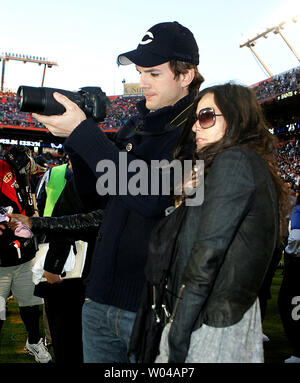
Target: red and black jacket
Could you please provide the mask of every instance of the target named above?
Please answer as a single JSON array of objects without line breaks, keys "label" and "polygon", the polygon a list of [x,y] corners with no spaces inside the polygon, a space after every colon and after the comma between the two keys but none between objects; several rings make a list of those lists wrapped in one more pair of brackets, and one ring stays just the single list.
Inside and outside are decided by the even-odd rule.
[{"label": "red and black jacket", "polygon": [[[15,172],[6,161],[0,159],[0,206],[4,207],[9,206],[13,206],[13,212],[31,216],[33,213],[31,202],[31,192],[29,183],[25,181],[25,177],[16,174]],[[0,237],[0,267],[15,266],[26,262],[34,258],[36,249],[35,240],[16,237],[11,230],[6,229]],[[20,250],[19,255],[16,246],[18,246]]]}]

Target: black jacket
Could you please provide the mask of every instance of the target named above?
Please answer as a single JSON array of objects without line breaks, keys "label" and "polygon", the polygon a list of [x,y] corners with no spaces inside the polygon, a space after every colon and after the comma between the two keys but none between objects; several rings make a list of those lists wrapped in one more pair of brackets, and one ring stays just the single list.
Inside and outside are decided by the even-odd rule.
[{"label": "black jacket", "polygon": [[[148,195],[120,193],[118,189],[116,195],[109,195],[92,260],[91,271],[87,280],[87,297],[99,303],[110,305],[129,311],[136,312],[145,280],[144,271],[150,234],[154,225],[164,214],[165,209],[172,203],[170,195],[152,195],[149,191]],[[139,106],[139,114],[131,118],[119,131],[114,145],[91,119],[87,119],[79,125],[65,141],[65,148],[70,157],[77,188],[83,201],[86,191],[95,191],[97,181],[102,175],[97,166],[100,161],[110,161],[115,165],[117,182],[119,186],[120,174],[128,174],[128,179],[136,173],[127,172],[127,168],[135,159],[141,159],[150,165],[150,160],[172,160],[172,153],[183,125],[184,113],[193,103],[195,93],[187,96],[178,101],[174,106],[168,106],[156,111],[151,112],[145,108],[145,100]],[[127,154],[127,165],[118,159],[120,154]],[[148,184],[151,191],[151,179]],[[94,209],[102,207],[94,205]]]},{"label": "black jacket", "polygon": [[[169,337],[170,356],[168,362],[184,362],[188,351],[191,333],[204,323],[214,327],[224,327],[232,325],[241,320],[244,314],[255,301],[272,257],[278,234],[278,205],[275,187],[264,161],[255,153],[248,149],[235,147],[224,151],[216,156],[205,179],[204,201],[201,206],[186,207],[182,206],[173,213],[179,215],[181,209],[186,211],[182,228],[177,235],[176,243],[170,252],[160,253],[163,243],[176,228],[172,227],[172,219],[167,217],[165,228],[161,227],[152,235],[146,272],[149,286],[137,317],[137,323],[147,307],[149,313],[149,304],[154,297],[151,293],[151,285],[153,281],[159,286],[163,286],[163,303],[167,311],[171,316],[166,319],[171,322]],[[159,263],[159,259],[168,255],[171,262],[168,276],[156,270],[155,265]],[[132,350],[139,350],[138,343],[132,344]],[[136,331],[141,330],[140,326],[136,323]],[[156,305],[160,315],[164,312]],[[152,352],[152,358],[157,352],[158,348]],[[133,339],[137,340],[133,330]],[[162,282],[157,283],[160,277]]]}]

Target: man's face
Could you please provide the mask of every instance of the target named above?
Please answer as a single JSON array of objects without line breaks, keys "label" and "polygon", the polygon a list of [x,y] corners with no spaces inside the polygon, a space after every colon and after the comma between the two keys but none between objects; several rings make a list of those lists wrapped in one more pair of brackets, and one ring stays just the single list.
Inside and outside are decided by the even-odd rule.
[{"label": "man's face", "polygon": [[184,75],[180,75],[178,79],[174,79],[174,74],[171,70],[168,62],[160,65],[152,67],[144,67],[136,66],[137,71],[140,73],[140,87],[143,89],[146,101],[146,107],[150,110],[157,110],[166,106],[172,106],[179,100],[188,94],[188,89],[185,82]]}]

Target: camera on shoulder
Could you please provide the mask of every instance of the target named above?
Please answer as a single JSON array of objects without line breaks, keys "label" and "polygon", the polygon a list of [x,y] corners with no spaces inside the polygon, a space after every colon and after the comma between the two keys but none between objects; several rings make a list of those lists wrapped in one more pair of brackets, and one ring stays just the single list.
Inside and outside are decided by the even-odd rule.
[{"label": "camera on shoulder", "polygon": [[86,87],[80,88],[78,92],[74,92],[60,89],[42,87],[20,86],[17,91],[17,107],[19,111],[24,112],[36,113],[44,115],[59,115],[65,112],[64,106],[56,101],[53,96],[53,92],[57,92],[63,94],[76,104],[83,110],[87,117],[92,117],[97,122],[103,121],[106,115],[106,107],[108,99],[105,93],[101,89],[100,87]]}]

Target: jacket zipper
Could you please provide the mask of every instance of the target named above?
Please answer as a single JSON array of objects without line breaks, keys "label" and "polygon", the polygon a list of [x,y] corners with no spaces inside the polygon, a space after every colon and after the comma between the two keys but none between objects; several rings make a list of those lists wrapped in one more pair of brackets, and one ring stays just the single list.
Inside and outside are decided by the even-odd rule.
[{"label": "jacket zipper", "polygon": [[158,323],[160,323],[160,319],[157,313],[156,308],[156,290],[154,284],[153,286],[153,303],[151,307],[155,314],[157,324]]},{"label": "jacket zipper", "polygon": [[181,285],[178,296],[177,297],[173,311],[170,318],[170,324],[171,322],[170,329],[171,327],[172,323],[174,319],[178,306],[179,302],[181,299],[183,292],[183,291],[186,286],[186,285],[182,284],[184,285]]},{"label": "jacket zipper", "polygon": [[152,288],[153,288],[153,305],[151,306],[154,311],[156,307],[156,292],[154,284]]},{"label": "jacket zipper", "polygon": [[[176,300],[174,308],[171,316],[169,321],[170,325],[168,332],[169,335],[172,325],[177,309],[178,305],[183,293],[183,291],[186,286],[187,285],[183,285],[185,284],[181,285],[178,296]],[[169,336],[167,337],[168,343],[168,349],[170,350]]]}]

